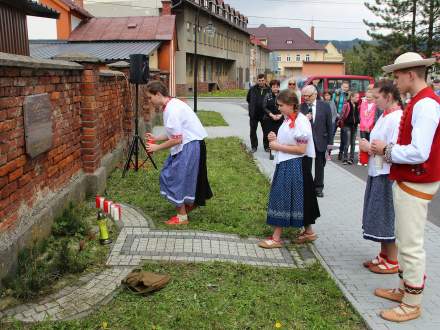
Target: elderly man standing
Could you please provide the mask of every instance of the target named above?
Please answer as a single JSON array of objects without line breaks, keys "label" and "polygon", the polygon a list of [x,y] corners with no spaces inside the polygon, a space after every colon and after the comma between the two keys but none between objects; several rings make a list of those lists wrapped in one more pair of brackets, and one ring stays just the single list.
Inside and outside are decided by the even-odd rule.
[{"label": "elderly man standing", "polygon": [[399,275],[400,279],[399,288],[393,289],[376,289],[375,294],[380,297],[401,303],[396,308],[383,310],[380,315],[384,319],[396,322],[401,322],[418,318],[421,314],[421,303],[426,277],[425,273],[426,261],[424,246],[424,231],[427,220],[428,205],[440,187],[440,98],[427,85],[425,79],[426,68],[435,62],[435,58],[423,59],[419,54],[410,52],[401,55],[395,60],[394,64],[383,67],[384,71],[393,73],[397,87],[401,93],[410,93],[411,99],[402,116],[397,143],[387,145],[384,141],[372,140],[371,151],[378,156],[384,156],[384,160],[391,164],[390,179],[395,181],[393,185],[393,198],[395,213],[395,223],[396,241],[398,248]]},{"label": "elderly man standing", "polygon": [[324,169],[326,162],[326,156],[328,145],[330,145],[332,140],[333,127],[331,109],[328,103],[316,99],[318,94],[316,88],[312,85],[308,85],[302,89],[302,97],[304,98],[304,102],[300,108],[301,112],[307,116],[311,123],[316,155],[315,162],[315,175],[314,180],[317,197],[323,197],[324,179]]},{"label": "elderly man standing", "polygon": [[[257,77],[257,84],[251,87],[248,92],[247,96],[247,100],[250,120],[250,137],[252,152],[257,152],[258,143],[257,132],[256,134],[259,122],[263,130],[263,118],[265,114],[263,103],[266,95],[271,91],[269,87],[266,83],[266,78],[264,74],[259,74]],[[269,152],[269,146],[266,140],[262,141],[267,143],[264,147],[265,151]],[[264,129],[263,132],[264,135]]]},{"label": "elderly man standing", "polygon": [[[338,115],[334,123],[332,135],[332,141],[336,133],[338,127],[337,123],[341,117],[342,113],[343,107],[348,98],[350,85],[348,81],[343,81],[340,89],[336,90],[333,94],[332,99],[335,103],[337,110]],[[340,138],[340,144],[339,151],[338,160],[342,160],[343,153],[346,142],[344,136],[341,129]]]}]

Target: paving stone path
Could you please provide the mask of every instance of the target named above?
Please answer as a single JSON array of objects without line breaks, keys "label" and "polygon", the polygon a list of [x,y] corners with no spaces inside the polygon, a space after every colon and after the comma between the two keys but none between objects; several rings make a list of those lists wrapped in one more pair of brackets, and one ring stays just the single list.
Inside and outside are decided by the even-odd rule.
[{"label": "paving stone path", "polygon": [[33,322],[45,320],[65,320],[79,318],[89,314],[96,309],[111,300],[122,279],[134,268],[140,265],[143,260],[158,260],[168,262],[197,262],[220,261],[260,266],[302,268],[307,264],[316,260],[312,253],[306,248],[286,250],[286,248],[274,250],[264,250],[257,246],[258,239],[254,238],[243,239],[235,235],[222,234],[211,232],[177,230],[178,231],[155,230],[152,221],[138,210],[128,205],[123,205],[122,214],[122,220],[119,224],[122,228],[108,258],[107,263],[108,268],[99,273],[88,274],[80,278],[76,285],[67,287],[35,303],[23,304],[0,313],[0,317],[9,320],[15,319],[26,322]]}]

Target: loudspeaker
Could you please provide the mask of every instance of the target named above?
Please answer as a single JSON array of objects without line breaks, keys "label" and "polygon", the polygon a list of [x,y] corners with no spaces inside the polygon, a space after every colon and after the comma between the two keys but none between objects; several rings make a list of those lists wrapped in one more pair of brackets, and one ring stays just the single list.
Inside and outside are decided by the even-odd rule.
[{"label": "loudspeaker", "polygon": [[146,55],[142,54],[132,54],[128,57],[130,57],[130,82],[136,84],[144,84],[148,83],[149,77],[149,59]]}]

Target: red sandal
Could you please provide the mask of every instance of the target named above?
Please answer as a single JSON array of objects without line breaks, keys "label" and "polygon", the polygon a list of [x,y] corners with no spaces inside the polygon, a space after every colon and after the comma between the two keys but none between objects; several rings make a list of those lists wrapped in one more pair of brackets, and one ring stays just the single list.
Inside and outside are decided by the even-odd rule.
[{"label": "red sandal", "polygon": [[184,225],[189,223],[189,221],[188,220],[182,221],[177,217],[179,216],[172,216],[169,220],[164,223],[167,225]]}]

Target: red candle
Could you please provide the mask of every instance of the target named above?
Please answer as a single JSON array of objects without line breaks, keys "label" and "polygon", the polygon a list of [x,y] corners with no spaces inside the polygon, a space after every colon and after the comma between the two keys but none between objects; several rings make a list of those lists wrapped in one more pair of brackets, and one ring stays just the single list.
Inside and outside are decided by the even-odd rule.
[{"label": "red candle", "polygon": [[104,212],[108,214],[110,213],[110,208],[113,202],[108,200],[105,200],[104,203]]},{"label": "red candle", "polygon": [[96,196],[96,208],[103,209],[104,205],[105,198],[104,197]]}]

